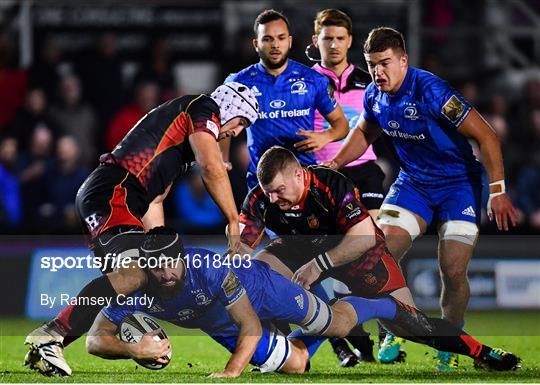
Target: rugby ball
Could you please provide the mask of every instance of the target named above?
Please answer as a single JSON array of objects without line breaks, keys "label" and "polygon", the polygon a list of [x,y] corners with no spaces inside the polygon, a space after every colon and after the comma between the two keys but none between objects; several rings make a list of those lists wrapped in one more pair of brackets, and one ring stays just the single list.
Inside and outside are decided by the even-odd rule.
[{"label": "rugby ball", "polygon": [[[159,324],[152,318],[144,313],[136,312],[124,318],[120,327],[119,336],[122,341],[133,344],[139,342],[144,334],[151,332],[160,328]],[[140,365],[146,368],[154,370],[160,370],[167,366],[172,356],[172,350],[168,355],[163,357],[167,360],[167,363],[163,364],[152,361],[138,360],[134,360]],[[157,341],[168,338],[163,329],[161,329],[161,332],[153,337]]]}]

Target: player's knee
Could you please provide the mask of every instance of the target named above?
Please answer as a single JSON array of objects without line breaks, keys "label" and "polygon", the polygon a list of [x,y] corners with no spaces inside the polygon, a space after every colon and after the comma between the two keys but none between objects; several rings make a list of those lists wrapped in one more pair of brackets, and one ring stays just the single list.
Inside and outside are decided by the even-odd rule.
[{"label": "player's knee", "polygon": [[309,353],[305,345],[299,341],[295,340],[291,340],[291,344],[293,345],[292,352],[290,356],[280,371],[283,373],[292,374],[302,374],[306,371],[307,365],[309,361]]},{"label": "player's knee", "polygon": [[474,223],[466,221],[454,220],[445,222],[440,228],[439,231],[439,240],[451,240],[463,243],[467,245],[475,246],[476,241],[479,233],[478,226]]},{"label": "player's knee", "polygon": [[[410,211],[399,206],[388,204],[383,204],[380,209],[377,219],[377,226],[382,227],[389,226],[389,229],[384,231],[387,238],[394,237],[395,239],[404,236],[403,232],[408,233],[410,239],[405,240],[399,239],[396,241],[401,244],[407,244],[415,240],[422,232],[419,224],[414,214]],[[400,229],[396,231],[391,231],[391,226]]]},{"label": "player's knee", "polygon": [[333,317],[332,323],[326,335],[332,337],[337,337],[342,338],[347,336],[350,332],[357,324],[357,317],[356,313],[351,305],[344,301],[339,301],[332,305]]},{"label": "player's knee", "polygon": [[467,282],[467,269],[457,266],[447,266],[443,269],[441,269],[441,277],[443,281],[446,286],[451,286],[463,284]]}]

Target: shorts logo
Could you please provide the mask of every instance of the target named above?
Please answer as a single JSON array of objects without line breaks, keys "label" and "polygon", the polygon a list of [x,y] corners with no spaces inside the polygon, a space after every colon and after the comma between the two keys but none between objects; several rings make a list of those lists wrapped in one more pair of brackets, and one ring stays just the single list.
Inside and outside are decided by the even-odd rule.
[{"label": "shorts logo", "polygon": [[465,109],[465,105],[453,94],[448,100],[442,107],[442,112],[450,121],[454,123],[458,121],[458,120],[462,115]]},{"label": "shorts logo", "polygon": [[413,106],[409,106],[404,109],[404,114],[405,118],[412,120],[416,120],[420,117],[417,114],[417,109]]},{"label": "shorts logo", "polygon": [[400,126],[398,122],[394,120],[390,120],[388,123],[388,126],[393,129],[398,129]]},{"label": "shorts logo", "polygon": [[283,108],[286,104],[286,102],[282,100],[274,100],[270,102],[270,105],[272,108],[279,109]]},{"label": "shorts logo", "polygon": [[297,81],[291,85],[291,94],[298,94],[302,95],[307,93],[308,91],[305,82],[301,81]]},{"label": "shorts logo", "polygon": [[99,222],[97,218],[97,214],[95,213],[93,213],[93,214],[85,218],[85,222],[86,222],[91,231],[95,230],[96,228],[99,224]]},{"label": "shorts logo", "polygon": [[302,294],[300,294],[295,297],[294,297],[300,309],[303,309],[304,307],[304,299]]},{"label": "shorts logo", "polygon": [[470,216],[474,218],[476,218],[476,215],[474,210],[472,206],[470,206],[468,207],[462,211],[462,214],[465,215]]}]

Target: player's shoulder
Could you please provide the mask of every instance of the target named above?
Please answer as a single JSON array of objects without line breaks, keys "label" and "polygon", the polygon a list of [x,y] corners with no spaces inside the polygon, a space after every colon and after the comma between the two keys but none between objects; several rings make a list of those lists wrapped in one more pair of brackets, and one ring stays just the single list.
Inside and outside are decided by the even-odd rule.
[{"label": "player's shoulder", "polygon": [[317,81],[321,81],[328,82],[328,78],[323,74],[319,72],[313,68],[291,59],[289,59],[289,64],[290,68],[288,69],[288,73],[290,77],[297,77],[299,76]]},{"label": "player's shoulder", "polygon": [[244,201],[244,208],[250,208],[248,207],[254,208],[258,206],[260,206],[261,205],[256,203],[261,202],[264,206],[264,203],[267,198],[264,192],[259,184],[258,184],[250,190],[246,196],[246,197]]},{"label": "player's shoulder", "polygon": [[229,74],[225,79],[224,83],[233,82],[237,82],[244,83],[249,81],[253,81],[257,79],[258,71],[256,64],[253,64],[243,69],[238,72]]},{"label": "player's shoulder", "polygon": [[320,165],[312,165],[306,167],[307,171],[312,173],[313,177],[311,182],[315,184],[318,188],[326,188],[325,186],[332,189],[332,186],[339,184],[346,184],[348,180],[343,174],[336,170]]},{"label": "player's shoulder", "polygon": [[198,112],[208,111],[219,114],[219,107],[215,101],[209,96],[204,94],[197,95],[187,95],[180,98],[180,102],[183,110],[188,113],[192,114]]},{"label": "player's shoulder", "polygon": [[449,83],[445,80],[434,74],[428,71],[418,68],[410,67],[413,72],[414,79],[415,83],[416,92],[421,95],[430,99],[436,99],[440,96],[441,92],[445,91],[450,87]]}]

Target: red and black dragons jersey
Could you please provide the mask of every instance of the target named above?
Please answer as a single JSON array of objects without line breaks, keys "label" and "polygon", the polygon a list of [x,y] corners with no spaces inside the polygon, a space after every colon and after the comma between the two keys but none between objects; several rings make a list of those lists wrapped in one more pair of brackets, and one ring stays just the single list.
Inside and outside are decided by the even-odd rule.
[{"label": "red and black dragons jersey", "polygon": [[128,133],[110,154],[106,154],[100,159],[106,163],[114,163],[125,169],[135,176],[147,192],[149,201],[162,194],[168,185],[188,171],[195,158],[188,139],[194,132],[207,132],[217,140],[220,128],[220,114],[218,105],[209,97],[205,95],[188,95],[171,100],[157,107],[144,116]]},{"label": "red and black dragons jersey", "polygon": [[242,242],[251,247],[255,248],[259,242],[266,228],[281,236],[286,235],[344,235],[351,227],[369,217],[369,213],[360,200],[360,194],[354,183],[338,172],[325,167],[317,166],[307,166],[304,170],[305,191],[300,203],[294,206],[289,211],[282,211],[277,204],[272,204],[259,185],[251,190],[244,201],[240,216]]}]

